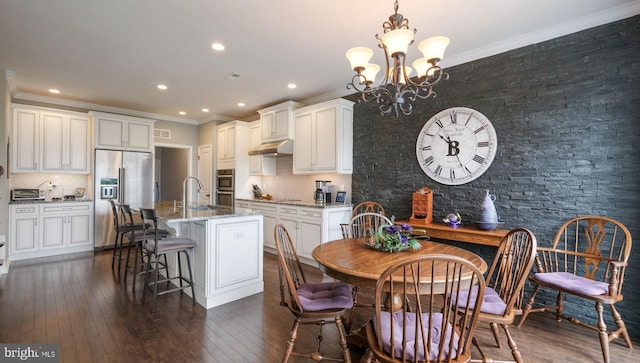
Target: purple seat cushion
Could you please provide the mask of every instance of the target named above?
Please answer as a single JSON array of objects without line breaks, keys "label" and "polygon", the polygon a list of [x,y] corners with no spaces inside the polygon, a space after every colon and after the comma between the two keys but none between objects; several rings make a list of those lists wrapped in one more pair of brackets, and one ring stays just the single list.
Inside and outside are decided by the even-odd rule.
[{"label": "purple seat cushion", "polygon": [[330,309],[349,309],[353,307],[352,286],[344,282],[337,281],[335,282],[313,283],[303,283],[298,287],[297,292],[303,310],[312,311],[316,311]]},{"label": "purple seat cushion", "polygon": [[189,249],[195,247],[195,243],[193,240],[185,238],[169,238],[163,239],[158,241],[158,247],[156,252],[155,247],[155,241],[150,241],[144,246],[147,251],[158,254],[166,253],[181,250]]},{"label": "purple seat cushion", "polygon": [[[441,339],[443,318],[442,313],[433,313],[431,316],[431,340],[429,343],[429,360],[436,361],[439,350],[439,343]],[[413,313],[406,313],[406,346],[405,359],[413,361],[416,354],[414,347],[416,339],[415,335],[416,331],[415,327],[417,314]],[[397,358],[402,358],[403,326],[403,312],[395,312],[393,317],[394,333],[394,350],[393,355]],[[376,334],[382,338],[383,344],[383,348],[387,353],[391,354],[391,329],[390,312],[383,311],[380,316],[382,332],[376,330]],[[452,326],[447,321],[446,328],[446,338],[444,342],[444,348],[445,358],[455,357],[458,348],[459,334],[453,333],[454,342],[452,346],[453,351],[449,351],[451,332]],[[423,313],[422,315],[424,334],[425,340],[428,335],[429,323],[430,318],[428,313]],[[422,339],[418,336],[418,360],[422,361],[425,360],[424,347]],[[376,321],[376,317],[373,318],[374,327],[377,327]]]},{"label": "purple seat cushion", "polygon": [[[485,289],[485,294],[483,298],[480,311],[484,313],[499,315],[503,315],[506,308],[506,304],[494,289],[487,287]],[[466,307],[467,301],[469,297],[469,289],[461,291],[460,290],[459,299],[457,306],[462,308]],[[472,309],[474,308],[478,289],[478,285],[471,288],[471,298],[472,300],[469,307]]]},{"label": "purple seat cushion", "polygon": [[534,273],[535,279],[548,285],[560,288],[566,291],[569,291],[577,294],[593,296],[608,294],[609,284],[604,282],[596,281],[581,276],[577,276],[571,273],[565,272],[549,272],[547,273]]}]

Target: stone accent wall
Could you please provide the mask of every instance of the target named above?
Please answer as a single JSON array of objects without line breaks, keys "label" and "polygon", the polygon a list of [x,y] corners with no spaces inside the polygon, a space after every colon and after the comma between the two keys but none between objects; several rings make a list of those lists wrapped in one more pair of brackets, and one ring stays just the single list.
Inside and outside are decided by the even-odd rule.
[{"label": "stone accent wall", "polygon": [[[467,223],[477,220],[485,189],[496,195],[496,210],[507,228],[521,226],[531,229],[536,235],[540,245],[549,245],[560,223],[577,215],[603,215],[619,220],[629,227],[636,240],[640,244],[640,56],[640,15],[627,19],[449,68],[450,79],[437,86],[435,99],[415,101],[412,116],[381,116],[373,103],[356,103],[354,114],[354,170],[352,186],[353,203],[372,199],[383,204],[389,215],[404,220],[411,215],[411,193],[425,185],[434,191],[434,220],[440,220],[448,213],[458,211]],[[441,110],[460,106],[479,110],[493,122],[498,138],[498,150],[492,166],[480,178],[461,186],[440,185],[426,176],[416,161],[415,146],[417,136],[426,121]],[[637,245],[633,250],[623,289],[625,300],[617,305],[634,339],[640,339],[640,250]],[[593,304],[572,301],[565,305],[567,311],[594,320],[596,316]],[[474,251],[491,261],[494,248],[468,244],[457,244]]]}]

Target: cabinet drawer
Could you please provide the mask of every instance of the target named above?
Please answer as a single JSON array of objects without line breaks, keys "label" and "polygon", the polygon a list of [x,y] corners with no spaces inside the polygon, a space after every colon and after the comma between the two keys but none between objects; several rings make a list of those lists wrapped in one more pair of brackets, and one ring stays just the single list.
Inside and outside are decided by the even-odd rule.
[{"label": "cabinet drawer", "polygon": [[72,205],[66,204],[62,205],[58,204],[52,205],[42,206],[42,213],[49,213],[72,212],[86,212],[90,211],[91,206],[86,204],[80,205]]},{"label": "cabinet drawer", "polygon": [[300,216],[304,217],[317,218],[321,218],[322,216],[322,212],[318,210],[306,209],[302,209],[298,212],[300,212]]},{"label": "cabinet drawer", "polygon": [[280,206],[279,208],[279,212],[280,214],[293,215],[298,215],[298,208],[292,207],[286,207]]},{"label": "cabinet drawer", "polygon": [[252,205],[251,203],[251,208],[254,209],[267,212],[277,212],[277,207],[278,206],[265,204],[259,203],[260,204],[254,203]]},{"label": "cabinet drawer", "polygon": [[250,208],[250,204],[247,202],[236,201],[235,204],[236,207],[245,208]]},{"label": "cabinet drawer", "polygon": [[19,215],[32,214],[36,214],[38,213],[38,209],[37,205],[30,205],[32,206],[28,206],[14,207],[13,212],[13,214]]}]

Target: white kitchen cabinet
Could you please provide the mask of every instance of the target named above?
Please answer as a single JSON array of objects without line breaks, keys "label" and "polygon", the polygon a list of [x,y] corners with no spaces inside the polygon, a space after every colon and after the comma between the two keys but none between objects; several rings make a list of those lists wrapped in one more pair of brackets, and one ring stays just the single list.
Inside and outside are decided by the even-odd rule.
[{"label": "white kitchen cabinet", "polygon": [[93,225],[92,220],[92,205],[89,201],[88,203],[81,202],[77,203],[56,203],[40,205],[40,226],[41,234],[40,238],[42,250],[61,248],[65,248],[69,252],[79,249],[87,250],[92,248]]},{"label": "white kitchen cabinet", "polygon": [[325,174],[329,173],[346,174],[351,174],[353,170],[353,102],[341,98],[302,108],[294,111],[294,131],[293,174]]},{"label": "white kitchen cabinet", "polygon": [[340,223],[348,223],[351,215],[351,206],[311,207],[306,207],[294,205],[260,202],[253,202],[237,201],[236,205],[262,211],[264,220],[264,243],[265,251],[272,253],[276,252],[274,231],[276,224],[283,224],[289,233],[296,248],[296,251],[302,262],[315,266],[316,264],[312,257],[312,250],[322,243],[342,238]]},{"label": "white kitchen cabinet", "polygon": [[235,148],[235,138],[236,126],[228,126],[226,127],[220,127],[217,132],[218,133],[217,140],[218,162],[223,162],[227,161],[231,162],[235,161],[235,157],[236,153]]},{"label": "white kitchen cabinet", "polygon": [[11,133],[12,137],[11,152],[11,171],[15,173],[38,173],[63,173],[90,174],[90,133],[91,127],[88,115],[80,113],[44,108],[20,105],[12,105],[12,124]]},{"label": "white kitchen cabinet", "polygon": [[270,248],[274,251],[276,250],[274,233],[275,227],[278,222],[278,206],[275,204],[244,201],[242,200],[235,200],[235,206],[239,208],[243,208],[259,210],[262,212],[263,218],[263,239],[264,247]]},{"label": "white kitchen cabinet", "polygon": [[258,111],[260,115],[261,135],[261,142],[264,143],[278,141],[293,138],[293,110],[304,106],[300,103],[291,101],[287,101]]},{"label": "white kitchen cabinet", "polygon": [[[276,176],[276,159],[273,157],[267,157],[260,155],[249,156],[250,175],[269,176]],[[250,124],[250,149],[259,146],[262,142],[261,126],[259,120]]]},{"label": "white kitchen cabinet", "polygon": [[21,204],[10,205],[10,231],[9,235],[10,255],[10,260],[17,260],[93,250],[93,202],[68,202],[66,203]]},{"label": "white kitchen cabinet", "polygon": [[238,121],[232,121],[218,126],[217,131],[217,153],[218,169],[236,169],[236,179],[244,179],[238,177],[245,173],[247,178],[250,170],[246,167],[249,161],[248,153],[250,142],[250,131],[248,122]]},{"label": "white kitchen cabinet", "polygon": [[33,204],[31,205],[10,205],[9,257],[12,260],[20,259],[20,255],[36,255],[39,248],[39,209],[37,205]]},{"label": "white kitchen cabinet", "polygon": [[122,150],[148,152],[154,152],[153,131],[153,125],[156,120],[91,111],[94,122],[94,147],[98,148]]},{"label": "white kitchen cabinet", "polygon": [[42,144],[40,156],[41,163],[38,171],[46,173],[63,173],[86,174],[90,174],[90,133],[91,129],[88,115],[69,115],[47,112],[41,112],[41,138]]},{"label": "white kitchen cabinet", "polygon": [[323,214],[322,209],[310,208],[305,208],[289,206],[279,206],[277,223],[284,225],[293,241],[295,245],[296,251],[299,257],[313,260],[312,253],[313,249],[322,243],[322,218]]}]

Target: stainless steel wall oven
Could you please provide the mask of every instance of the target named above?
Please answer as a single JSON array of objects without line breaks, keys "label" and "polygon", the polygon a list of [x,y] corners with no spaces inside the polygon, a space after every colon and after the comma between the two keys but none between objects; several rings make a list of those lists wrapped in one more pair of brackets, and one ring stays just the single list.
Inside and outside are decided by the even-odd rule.
[{"label": "stainless steel wall oven", "polygon": [[234,169],[220,169],[217,171],[216,198],[216,204],[226,206],[234,206],[235,196],[235,179],[234,175],[235,173]]}]

